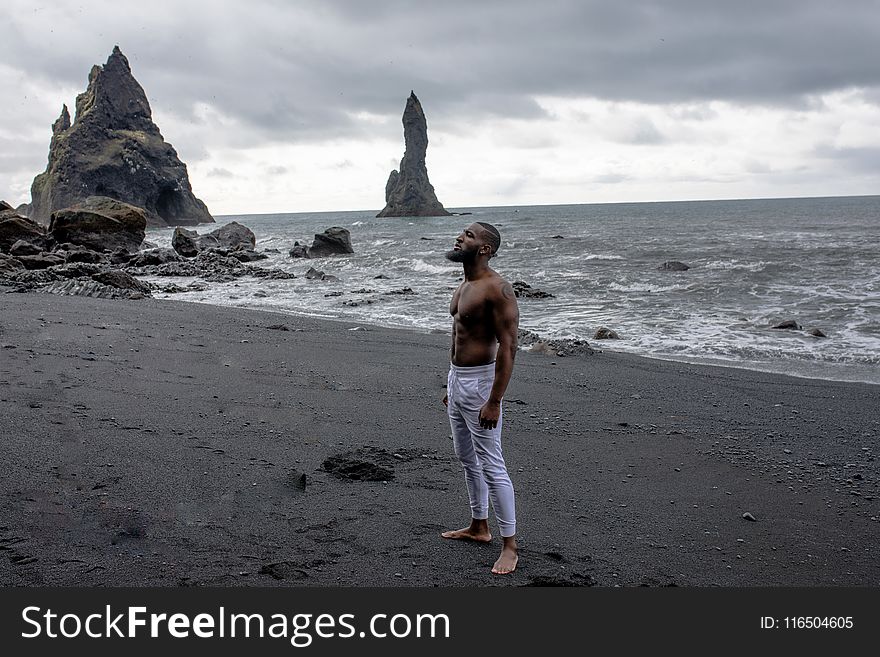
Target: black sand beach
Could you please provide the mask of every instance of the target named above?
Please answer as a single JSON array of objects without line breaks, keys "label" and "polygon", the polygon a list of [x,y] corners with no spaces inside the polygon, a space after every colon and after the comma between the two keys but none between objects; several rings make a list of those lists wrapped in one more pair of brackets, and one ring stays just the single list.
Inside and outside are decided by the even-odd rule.
[{"label": "black sand beach", "polygon": [[[0,427],[3,493],[0,526],[0,581],[4,586],[257,585],[487,586],[539,584],[621,586],[880,586],[878,453],[880,387],[666,362],[613,353],[569,358],[520,353],[505,403],[505,452],[516,489],[522,557],[517,573],[503,578],[489,574],[500,544],[478,545],[441,540],[440,531],[462,526],[469,517],[463,475],[452,451],[443,398],[449,338],[267,313],[165,301],[116,301],[37,294],[4,294],[0,328]],[[368,479],[341,478],[332,469]]]}]

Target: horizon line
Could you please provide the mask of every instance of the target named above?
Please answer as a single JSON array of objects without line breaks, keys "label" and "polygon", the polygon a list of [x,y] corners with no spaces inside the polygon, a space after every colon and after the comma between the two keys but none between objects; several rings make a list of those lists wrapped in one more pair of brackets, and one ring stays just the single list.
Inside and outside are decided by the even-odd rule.
[{"label": "horizon line", "polygon": [[[726,198],[670,199],[639,201],[615,201],[593,202],[516,204],[484,205],[452,206],[446,207],[447,211],[504,208],[560,207],[575,206],[637,205],[656,204],[727,202],[760,201],[805,200],[840,199],[849,198],[869,198],[880,197],[880,194],[855,194],[851,195],[782,196]],[[275,215],[282,214],[352,213],[371,212],[379,212],[381,208],[362,208],[354,209],[313,210],[293,211],[277,211],[236,213],[225,212],[211,215],[219,217]],[[410,217],[417,219],[426,219],[431,217]]]}]

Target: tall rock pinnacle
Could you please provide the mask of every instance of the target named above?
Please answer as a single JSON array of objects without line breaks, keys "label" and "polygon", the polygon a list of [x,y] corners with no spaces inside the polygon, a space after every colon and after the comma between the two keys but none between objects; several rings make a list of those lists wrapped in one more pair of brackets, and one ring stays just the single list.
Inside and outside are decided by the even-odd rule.
[{"label": "tall rock pinnacle", "polygon": [[158,128],[152,121],[150,105],[143,89],[133,76],[127,59],[117,45],[104,66],[95,66],[91,69],[87,90],[76,98],[76,114],[72,124],[66,104],[54,125],[47,168],[34,179],[31,190],[32,198],[30,218],[45,224],[55,210],[76,205],[91,196],[103,196],[144,208],[150,226],[187,225],[214,222],[205,204],[193,195],[186,168],[171,145],[165,142]]},{"label": "tall rock pinnacle", "polygon": [[450,215],[438,200],[433,187],[429,182],[425,160],[428,142],[426,118],[418,99],[412,91],[403,114],[405,153],[401,161],[399,170],[392,170],[385,189],[386,206],[376,217],[421,216],[445,216]]}]

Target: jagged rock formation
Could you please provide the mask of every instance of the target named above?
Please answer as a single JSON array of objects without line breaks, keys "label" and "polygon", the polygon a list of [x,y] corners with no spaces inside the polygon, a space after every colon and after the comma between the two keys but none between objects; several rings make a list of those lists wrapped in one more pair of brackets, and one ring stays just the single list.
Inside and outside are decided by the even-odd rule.
[{"label": "jagged rock formation", "polygon": [[446,216],[450,215],[436,197],[434,189],[429,181],[425,161],[426,151],[428,143],[426,119],[418,98],[411,92],[403,116],[405,151],[399,170],[392,171],[387,182],[385,192],[386,206],[376,217],[421,216]]},{"label": "jagged rock formation", "polygon": [[54,124],[47,169],[35,178],[31,190],[32,200],[28,216],[45,225],[54,211],[75,205],[90,196],[106,196],[144,209],[150,226],[189,225],[214,222],[205,204],[193,195],[186,168],[171,145],[165,142],[158,128],[152,121],[150,106],[143,89],[132,75],[128,61],[117,46],[103,67],[93,66],[87,90],[76,98],[76,116],[72,123],[66,104]]}]

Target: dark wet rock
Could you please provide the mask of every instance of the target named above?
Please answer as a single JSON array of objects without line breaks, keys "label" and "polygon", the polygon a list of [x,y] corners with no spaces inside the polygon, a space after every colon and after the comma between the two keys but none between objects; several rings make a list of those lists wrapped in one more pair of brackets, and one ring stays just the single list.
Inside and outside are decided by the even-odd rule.
[{"label": "dark wet rock", "polygon": [[268,259],[268,256],[263,253],[259,253],[251,250],[234,250],[229,253],[230,256],[242,262],[251,262]]},{"label": "dark wet rock", "polygon": [[26,269],[33,270],[44,269],[58,265],[64,264],[64,258],[52,253],[40,253],[42,254],[31,256],[20,256],[16,259],[23,264]]},{"label": "dark wet rock", "polygon": [[199,254],[200,249],[198,245],[198,233],[193,230],[189,230],[179,226],[174,229],[171,242],[173,250],[180,255],[189,258],[194,257]]},{"label": "dark wet rock", "polygon": [[384,450],[376,448],[363,448],[356,450],[331,456],[324,460],[321,469],[340,478],[346,479],[368,481],[388,481],[394,479],[393,456]]},{"label": "dark wet rock", "polygon": [[772,329],[785,330],[802,330],[802,327],[794,320],[785,320],[775,325],[771,326]]},{"label": "dark wet rock", "polygon": [[824,338],[828,337],[826,333],[824,333],[821,329],[817,328],[811,328],[806,332],[810,335],[815,337]]},{"label": "dark wet rock", "polygon": [[0,211],[0,252],[8,252],[16,242],[22,241],[32,244],[44,250],[48,245],[47,235],[44,228],[31,220],[18,215],[14,210]]},{"label": "dark wet rock", "polygon": [[548,340],[534,332],[519,328],[518,335],[518,343],[521,348],[528,348],[529,352],[553,356],[590,356],[601,352],[591,347],[587,341],[570,339]]},{"label": "dark wet rock", "polygon": [[400,295],[407,296],[416,295],[417,293],[409,287],[405,287],[401,289],[389,291],[384,294],[389,295]]},{"label": "dark wet rock", "polygon": [[177,252],[170,248],[158,248],[140,252],[127,263],[131,267],[143,267],[159,265],[176,262],[181,262],[182,258]]},{"label": "dark wet rock", "polygon": [[149,226],[188,225],[214,222],[205,204],[193,195],[186,168],[171,145],[166,142],[152,119],[150,106],[143,89],[133,76],[127,59],[116,46],[103,67],[95,65],[90,72],[87,90],[76,98],[76,117],[72,123],[66,105],[54,125],[46,171],[35,178],[31,187],[32,201],[29,216],[41,223],[47,223],[54,211],[79,204],[92,195],[110,197],[144,209]]},{"label": "dark wet rock", "polygon": [[615,331],[611,329],[604,327],[600,327],[596,332],[593,338],[598,340],[607,339],[612,339],[616,340],[620,339],[619,334]]},{"label": "dark wet rock", "polygon": [[315,258],[336,255],[342,255],[354,253],[350,240],[350,233],[347,229],[340,227],[330,227],[320,234],[315,234],[311,248],[301,244],[297,241],[289,252],[291,258]]},{"label": "dark wet rock", "polygon": [[657,270],[670,271],[686,271],[690,269],[690,266],[686,264],[679,261],[666,261],[659,266]]},{"label": "dark wet rock", "polygon": [[518,342],[520,346],[527,346],[535,343],[542,340],[541,336],[535,332],[520,328],[518,331]]},{"label": "dark wet rock", "polygon": [[231,251],[253,251],[255,247],[256,239],[252,230],[238,222],[232,221],[202,236],[200,240],[202,248],[207,248],[216,247],[228,249]]},{"label": "dark wet rock", "polygon": [[247,270],[248,274],[256,278],[260,278],[270,280],[287,280],[297,278],[294,274],[286,271],[272,268],[252,267],[248,267]]},{"label": "dark wet rock", "polygon": [[188,277],[196,277],[209,282],[230,282],[245,276],[251,276],[256,278],[284,280],[293,279],[295,275],[282,270],[262,268],[243,264],[234,256],[239,252],[222,249],[210,249],[200,252],[195,258],[189,259],[182,257],[170,249],[159,249],[139,254],[133,258],[125,270],[135,276]]},{"label": "dark wet rock", "polygon": [[72,296],[82,296],[109,299],[141,299],[146,296],[142,291],[127,289],[122,289],[92,280],[72,279],[53,283],[45,287],[42,291],[53,294],[58,294]]},{"label": "dark wet rock", "polygon": [[305,273],[304,277],[309,280],[317,280],[330,282],[334,282],[339,280],[336,276],[325,274],[325,272],[317,270],[311,266],[308,271]]},{"label": "dark wet rock", "polygon": [[16,257],[21,256],[29,256],[38,255],[44,251],[42,248],[24,240],[19,240],[9,249],[9,254]]},{"label": "dark wet rock", "polygon": [[127,272],[117,269],[112,269],[98,273],[92,275],[92,279],[99,283],[122,290],[128,290],[140,292],[146,296],[150,296],[150,285],[135,278]]},{"label": "dark wet rock", "polygon": [[10,204],[3,200],[0,200],[0,212],[5,211],[14,211],[14,209]]},{"label": "dark wet rock", "polygon": [[295,258],[309,258],[309,251],[307,246],[299,244],[299,242],[295,242],[294,246],[289,252],[290,257]]},{"label": "dark wet rock", "polygon": [[83,246],[69,243],[65,243],[55,247],[54,254],[64,257],[66,263],[90,263],[94,264],[109,263],[109,257]]},{"label": "dark wet rock", "polygon": [[147,222],[144,211],[140,208],[110,198],[93,196],[86,199],[80,204],[58,210],[52,213],[48,230],[50,237],[57,243],[70,243],[80,245],[99,252],[104,250],[111,251],[121,248],[136,253],[144,239]]},{"label": "dark wet rock", "polygon": [[555,235],[550,239],[565,239],[564,236],[560,235]]},{"label": "dark wet rock", "polygon": [[429,182],[425,159],[428,143],[426,117],[418,99],[412,91],[403,114],[405,153],[400,163],[399,171],[394,169],[389,176],[385,190],[386,207],[378,213],[376,217],[422,216],[446,216],[450,215],[438,200],[433,187]]},{"label": "dark wet rock", "polygon": [[74,278],[90,278],[107,270],[106,266],[100,264],[88,263],[69,263],[64,266],[53,269],[52,273],[58,280]]},{"label": "dark wet rock", "polygon": [[123,248],[118,248],[111,253],[109,257],[110,263],[114,265],[123,265],[127,264],[132,259],[133,255]]},{"label": "dark wet rock", "polygon": [[168,285],[160,285],[155,288],[164,293],[172,294],[190,292],[199,292],[207,290],[207,284],[200,281],[194,281],[185,286],[181,286],[173,283]]},{"label": "dark wet rock", "polygon": [[24,270],[25,268],[23,264],[13,257],[0,253],[0,276]]},{"label": "dark wet rock", "polygon": [[250,229],[237,222],[230,222],[211,232],[200,235],[196,231],[178,227],[174,231],[172,238],[172,248],[184,257],[195,257],[198,253],[211,249],[217,249],[229,252],[238,251],[253,252],[255,244],[255,235]]},{"label": "dark wet rock", "polygon": [[552,294],[533,288],[528,284],[523,281],[514,281],[512,284],[516,297],[521,298],[555,298]]},{"label": "dark wet rock", "polygon": [[340,227],[332,227],[319,234],[315,234],[312,246],[307,250],[310,258],[331,256],[332,255],[341,255],[354,253],[350,239],[350,233],[347,229]]},{"label": "dark wet rock", "polygon": [[380,274],[378,275],[373,277],[375,281],[376,280],[385,279],[390,279],[390,277],[386,275],[382,274]]}]

